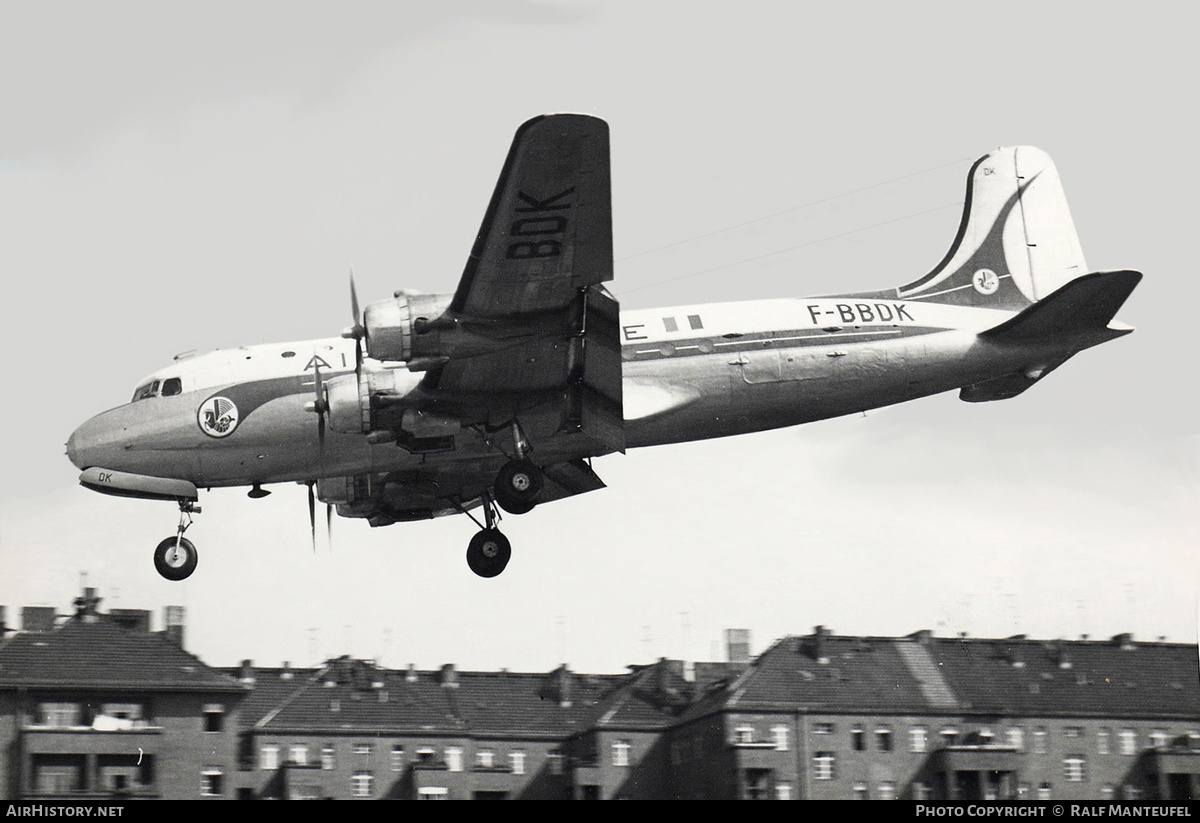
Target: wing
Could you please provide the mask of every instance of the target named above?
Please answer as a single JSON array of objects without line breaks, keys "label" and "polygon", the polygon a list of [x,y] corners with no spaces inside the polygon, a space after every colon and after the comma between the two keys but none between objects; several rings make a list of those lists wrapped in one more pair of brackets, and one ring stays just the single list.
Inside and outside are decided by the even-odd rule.
[{"label": "wing", "polygon": [[539,405],[542,418],[556,417],[547,406],[557,406],[556,431],[585,433],[595,444],[570,450],[584,455],[624,449],[617,302],[598,285],[612,278],[611,194],[608,126],[602,119],[581,115],[565,114],[539,117],[524,124],[516,134],[460,282],[441,323],[465,341],[448,359],[428,372],[421,386],[432,395],[455,398],[457,405],[473,405],[477,415],[496,420]]}]

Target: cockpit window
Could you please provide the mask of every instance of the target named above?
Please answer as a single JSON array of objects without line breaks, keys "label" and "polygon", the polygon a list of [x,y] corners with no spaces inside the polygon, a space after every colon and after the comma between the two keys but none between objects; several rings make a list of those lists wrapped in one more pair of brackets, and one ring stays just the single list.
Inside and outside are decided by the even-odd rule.
[{"label": "cockpit window", "polygon": [[173,377],[163,381],[162,386],[162,396],[172,396],[180,394],[182,390],[181,378]]},{"label": "cockpit window", "polygon": [[160,381],[155,380],[136,389],[133,398],[134,402],[156,396],[160,386]]}]

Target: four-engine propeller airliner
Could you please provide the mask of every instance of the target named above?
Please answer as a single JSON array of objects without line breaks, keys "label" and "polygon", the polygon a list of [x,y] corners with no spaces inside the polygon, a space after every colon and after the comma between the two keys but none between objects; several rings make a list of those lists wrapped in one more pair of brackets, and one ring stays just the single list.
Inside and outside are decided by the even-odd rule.
[{"label": "four-engine propeller airliner", "polygon": [[1088,272],[1055,167],[1047,155],[1033,147],[1004,148],[982,157],[971,169],[962,221],[951,249],[931,272],[896,288],[841,295],[623,311],[601,285],[613,277],[608,126],[600,118],[554,114],[530,120],[518,130],[455,293],[433,296],[402,291],[361,311],[351,280],[354,323],[341,337],[239,348],[178,360],[140,382],[130,403],[95,416],[74,431],[66,447],[85,487],[109,494],[178,502],[178,532],[158,545],[153,560],[162,576],[179,581],[194,571],[198,552],[185,537],[201,488],[251,486],[250,497],[266,496],[265,484],[294,481],[308,485],[310,521],[315,521],[315,496],[343,516],[365,518],[373,526],[458,513],[468,514],[480,528],[466,550],[470,569],[487,578],[505,570],[511,545],[497,527],[499,511],[522,514],[536,505],[603,487],[590,458],[637,447],[735,435],[844,415],[955,389],[970,403],[1014,397],[1082,350],[1132,331],[1112,319],[1142,276],[1133,270]]}]

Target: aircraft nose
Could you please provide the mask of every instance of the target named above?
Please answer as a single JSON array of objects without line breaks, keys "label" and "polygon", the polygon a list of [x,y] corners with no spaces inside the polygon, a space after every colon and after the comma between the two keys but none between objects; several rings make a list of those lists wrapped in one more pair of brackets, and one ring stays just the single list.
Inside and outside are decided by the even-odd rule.
[{"label": "aircraft nose", "polygon": [[78,427],[70,436],[66,445],[66,454],[70,461],[80,470],[96,466],[114,468],[121,450],[118,440],[120,436],[120,427],[115,428],[108,424],[103,414],[90,419]]}]

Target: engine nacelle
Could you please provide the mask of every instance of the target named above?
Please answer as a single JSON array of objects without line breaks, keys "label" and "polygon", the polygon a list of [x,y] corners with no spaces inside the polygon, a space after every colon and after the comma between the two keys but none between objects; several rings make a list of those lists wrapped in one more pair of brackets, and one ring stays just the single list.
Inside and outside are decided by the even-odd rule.
[{"label": "engine nacelle", "polygon": [[335,431],[350,434],[365,434],[381,427],[373,417],[377,412],[372,409],[371,396],[379,396],[399,399],[414,390],[420,382],[420,375],[401,369],[363,370],[359,375],[348,374],[330,380],[325,387],[329,427]]},{"label": "engine nacelle", "polygon": [[393,299],[378,301],[367,306],[364,315],[366,353],[373,359],[405,362],[411,371],[419,371],[432,365],[447,354],[439,350],[439,335],[430,333],[437,330],[438,323],[449,307],[453,295],[419,294],[398,291]]}]

